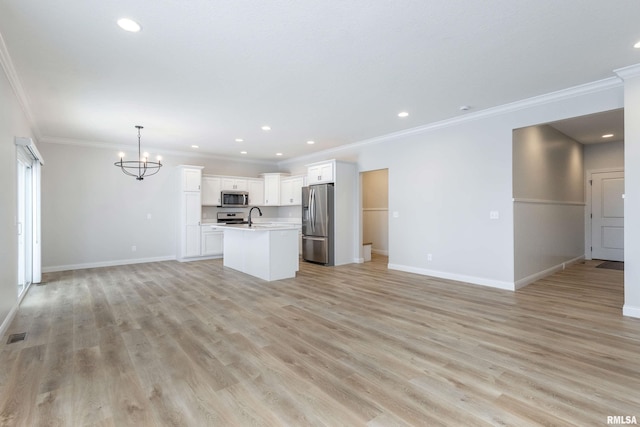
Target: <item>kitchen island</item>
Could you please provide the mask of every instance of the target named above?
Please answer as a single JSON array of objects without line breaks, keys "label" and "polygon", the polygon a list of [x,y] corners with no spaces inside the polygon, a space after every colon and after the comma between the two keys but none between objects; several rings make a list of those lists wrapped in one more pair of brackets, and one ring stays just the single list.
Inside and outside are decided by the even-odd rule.
[{"label": "kitchen island", "polygon": [[282,224],[275,225],[258,223],[251,226],[244,224],[219,226],[224,232],[224,246],[223,265],[267,281],[272,281],[294,277],[299,268],[299,253],[298,244],[299,226],[295,224],[288,225]]}]

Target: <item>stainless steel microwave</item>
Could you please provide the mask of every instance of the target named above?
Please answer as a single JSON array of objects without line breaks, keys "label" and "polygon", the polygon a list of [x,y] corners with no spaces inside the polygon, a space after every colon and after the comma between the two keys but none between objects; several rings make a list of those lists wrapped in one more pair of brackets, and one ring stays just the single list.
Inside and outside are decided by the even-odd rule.
[{"label": "stainless steel microwave", "polygon": [[249,201],[249,193],[245,191],[229,191],[223,190],[221,193],[221,207],[248,207]]}]

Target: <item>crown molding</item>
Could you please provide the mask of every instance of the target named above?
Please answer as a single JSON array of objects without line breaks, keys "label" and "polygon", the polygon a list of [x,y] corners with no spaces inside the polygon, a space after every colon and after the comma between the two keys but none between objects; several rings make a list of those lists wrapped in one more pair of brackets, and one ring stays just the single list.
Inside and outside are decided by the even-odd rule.
[{"label": "crown molding", "polygon": [[613,70],[618,76],[624,80],[626,80],[630,78],[640,77],[640,64],[637,64],[633,65]]},{"label": "crown molding", "polygon": [[331,158],[342,152],[359,149],[365,146],[378,144],[425,133],[440,129],[454,126],[467,122],[501,115],[547,104],[624,86],[620,77],[612,77],[589,83],[580,85],[538,96],[494,107],[452,118],[372,138],[349,144],[343,145],[307,155],[286,160],[278,163],[279,166],[284,166],[289,164],[301,162],[320,157]]},{"label": "crown molding", "polygon": [[[63,138],[43,136],[40,141],[44,143],[82,147],[87,147],[111,150],[112,151],[137,151],[137,145],[128,144],[115,144],[103,142],[83,140],[68,138]],[[232,157],[199,152],[198,153],[158,148],[147,148],[147,152],[153,149],[153,152],[167,156],[175,156],[203,158],[244,163],[258,164],[262,165],[275,166],[277,162],[255,159],[243,159]]]},{"label": "crown molding", "polygon": [[26,117],[32,132],[38,141],[40,138],[40,133],[30,107],[28,99],[14,66],[10,55],[1,32],[0,34],[0,64],[15,94],[21,108]]}]

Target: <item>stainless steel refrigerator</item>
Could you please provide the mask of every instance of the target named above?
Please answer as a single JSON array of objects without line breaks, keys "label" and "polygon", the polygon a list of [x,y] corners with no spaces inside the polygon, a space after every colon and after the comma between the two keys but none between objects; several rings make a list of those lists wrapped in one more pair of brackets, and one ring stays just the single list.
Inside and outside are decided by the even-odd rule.
[{"label": "stainless steel refrigerator", "polygon": [[302,247],[303,259],[307,261],[333,266],[334,264],[334,184],[318,184],[302,188]]}]

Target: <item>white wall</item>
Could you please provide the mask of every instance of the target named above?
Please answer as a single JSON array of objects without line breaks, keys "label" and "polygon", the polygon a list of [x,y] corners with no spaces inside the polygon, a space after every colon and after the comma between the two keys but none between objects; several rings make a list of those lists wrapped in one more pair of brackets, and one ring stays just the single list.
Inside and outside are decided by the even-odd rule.
[{"label": "white wall", "polygon": [[17,172],[16,161],[17,155],[14,137],[19,136],[33,137],[28,122],[4,73],[0,70],[0,330],[7,326],[4,322],[17,306],[18,294],[17,285],[18,281],[17,274],[17,230],[16,226],[17,204]]},{"label": "white wall", "polygon": [[[176,245],[177,197],[178,176],[175,167],[180,164],[192,164],[204,166],[204,173],[257,177],[260,172],[275,170],[275,166],[253,163],[237,162],[201,157],[187,157],[162,153],[164,166],[158,174],[140,181],[124,175],[114,164],[118,150],[96,147],[43,143],[39,147],[47,163],[42,175],[43,184],[42,197],[43,220],[42,225],[43,269],[49,271],[174,258]],[[132,246],[136,246],[136,251],[132,252]]]},{"label": "white wall", "polygon": [[625,133],[625,216],[624,225],[625,257],[625,291],[624,314],[640,318],[640,240],[637,236],[640,236],[640,197],[640,120],[637,119],[640,115],[640,67],[636,66],[624,74],[624,83]]},{"label": "white wall", "polygon": [[516,287],[521,287],[562,268],[564,263],[576,260],[584,256],[584,187],[583,146],[579,143],[548,125],[541,125],[517,129],[513,133],[513,186],[514,208],[514,268]]}]

